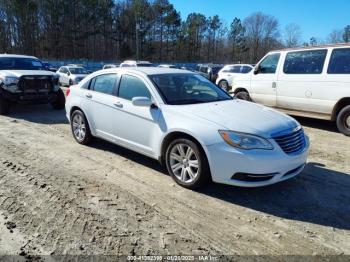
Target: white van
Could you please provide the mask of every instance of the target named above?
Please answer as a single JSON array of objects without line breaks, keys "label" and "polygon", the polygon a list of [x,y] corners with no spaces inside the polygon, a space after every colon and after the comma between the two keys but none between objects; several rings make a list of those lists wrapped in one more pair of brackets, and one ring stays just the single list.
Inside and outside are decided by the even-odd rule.
[{"label": "white van", "polygon": [[294,49],[287,49],[268,53],[256,66],[249,74],[239,76],[234,80],[233,87],[234,94],[237,98],[255,102],[280,109],[288,114],[336,121],[339,131],[346,135],[350,136],[350,45],[340,44],[340,45],[309,47]]}]

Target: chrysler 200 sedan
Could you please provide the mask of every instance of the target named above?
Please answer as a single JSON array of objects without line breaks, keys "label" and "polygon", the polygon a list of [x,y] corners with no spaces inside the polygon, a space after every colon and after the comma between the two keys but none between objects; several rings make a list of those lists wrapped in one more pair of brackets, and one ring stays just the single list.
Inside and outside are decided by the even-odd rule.
[{"label": "chrysler 200 sedan", "polygon": [[295,176],[303,170],[308,156],[309,141],[299,123],[291,117],[266,107],[249,102],[235,99],[205,78],[195,73],[185,70],[158,68],[121,68],[98,71],[82,80],[79,84],[70,88],[66,104],[66,113],[71,125],[72,133],[76,141],[81,144],[88,144],[93,137],[98,137],[160,161],[165,164],[169,173],[178,184],[187,188],[196,188],[210,181],[232,185],[248,187],[264,186],[285,180]]}]

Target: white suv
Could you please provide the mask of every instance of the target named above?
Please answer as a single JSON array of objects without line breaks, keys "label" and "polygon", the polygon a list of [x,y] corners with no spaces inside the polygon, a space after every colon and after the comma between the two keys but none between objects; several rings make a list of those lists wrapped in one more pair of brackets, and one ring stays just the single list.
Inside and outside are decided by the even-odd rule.
[{"label": "white suv", "polygon": [[322,46],[293,49],[287,49],[268,53],[257,65],[251,73],[237,77],[234,81],[233,90],[236,97],[242,99],[252,101],[280,109],[288,114],[336,121],[339,131],[346,135],[350,136],[350,45],[343,45]]},{"label": "white suv", "polygon": [[246,74],[252,71],[253,67],[252,65],[246,64],[233,64],[231,65],[227,65],[222,68],[218,73],[218,76],[216,80],[216,83],[218,86],[226,91],[229,91],[232,86],[233,80],[238,76],[242,74]]}]

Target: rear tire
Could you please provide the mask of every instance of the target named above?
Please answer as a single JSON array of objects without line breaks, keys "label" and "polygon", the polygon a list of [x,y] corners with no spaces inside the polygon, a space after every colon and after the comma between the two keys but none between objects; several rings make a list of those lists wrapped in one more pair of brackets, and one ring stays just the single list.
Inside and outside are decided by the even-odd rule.
[{"label": "rear tire", "polygon": [[248,92],[244,91],[240,91],[236,93],[235,98],[242,100],[249,101],[251,102],[252,100]]},{"label": "rear tire", "polygon": [[71,128],[73,136],[78,143],[84,145],[86,145],[90,143],[93,137],[92,136],[88,122],[83,112],[79,110],[77,110],[72,113],[71,118]]},{"label": "rear tire", "polygon": [[228,82],[225,80],[221,80],[218,85],[219,85],[220,88],[227,92],[229,92],[230,88]]},{"label": "rear tire", "polygon": [[183,187],[190,189],[194,189],[202,187],[208,183],[211,179],[209,164],[206,156],[204,151],[197,144],[192,141],[188,139],[181,138],[175,140],[169,144],[167,148],[166,155],[166,165],[168,172],[172,177],[176,183]]},{"label": "rear tire", "polygon": [[5,115],[9,114],[10,110],[10,102],[6,99],[1,96],[3,95],[0,95],[0,115]]},{"label": "rear tire", "polygon": [[55,100],[51,102],[51,107],[52,105],[53,109],[57,110],[61,110],[65,108],[65,96],[63,91],[60,87],[59,89],[56,93],[56,98]]},{"label": "rear tire", "polygon": [[342,133],[347,136],[350,136],[350,105],[349,105],[345,107],[338,113],[337,120],[336,122],[338,130]]}]

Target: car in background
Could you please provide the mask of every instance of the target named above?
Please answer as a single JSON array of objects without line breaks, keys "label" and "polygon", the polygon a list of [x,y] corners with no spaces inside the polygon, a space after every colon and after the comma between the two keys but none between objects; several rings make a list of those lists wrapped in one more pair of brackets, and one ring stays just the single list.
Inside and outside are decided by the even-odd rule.
[{"label": "car in background", "polygon": [[69,86],[77,84],[89,74],[89,73],[84,67],[80,67],[75,65],[71,66],[62,66],[57,72],[59,75],[59,84],[62,86]]},{"label": "car in background", "polygon": [[252,101],[276,108],[288,114],[306,117],[336,121],[337,126],[339,131],[345,135],[350,136],[350,44],[339,44],[337,45],[319,46],[287,49],[270,52],[264,57],[249,74],[241,75],[234,80],[233,89],[235,96],[240,99]]},{"label": "car in background", "polygon": [[45,70],[53,72],[56,72],[58,69],[51,64],[47,62],[42,62],[43,66],[44,66]]},{"label": "car in background", "polygon": [[233,80],[238,76],[242,74],[246,74],[250,72],[254,68],[252,65],[246,64],[229,64],[231,65],[226,65],[218,72],[218,76],[216,80],[216,84],[221,88],[226,91],[229,92],[232,86]]},{"label": "car in background", "polygon": [[98,137],[158,160],[165,164],[169,173],[178,184],[187,188],[197,188],[212,180],[219,183],[248,187],[254,187],[268,185],[292,178],[302,171],[306,163],[309,146],[308,139],[299,123],[289,116],[257,104],[235,99],[204,77],[196,73],[178,69],[133,67],[97,71],[87,77],[80,83],[71,87],[66,104],[66,114],[71,125],[72,135],[79,144],[88,144],[93,137]]},{"label": "car in background", "polygon": [[37,58],[32,56],[16,55],[5,54],[0,56],[0,115],[5,115],[9,113],[11,105],[16,103],[21,104],[42,104],[47,103],[51,104],[54,109],[60,110],[64,108],[65,104],[65,97],[63,92],[58,85],[59,76],[52,72],[46,70],[42,62]]},{"label": "car in background", "polygon": [[139,61],[131,60],[127,60],[123,62],[120,65],[121,69],[123,67],[153,67],[153,64],[151,62],[147,61]]},{"label": "car in background", "polygon": [[105,64],[102,69],[104,70],[105,69],[115,68],[119,67],[119,65],[113,64]]},{"label": "car in background", "polygon": [[163,68],[171,68],[176,69],[177,67],[175,65],[171,64],[161,64],[156,67]]},{"label": "car in background", "polygon": [[214,83],[215,83],[216,80],[218,76],[218,72],[222,69],[223,65],[213,64],[198,64],[196,67],[195,71],[196,71]]}]

